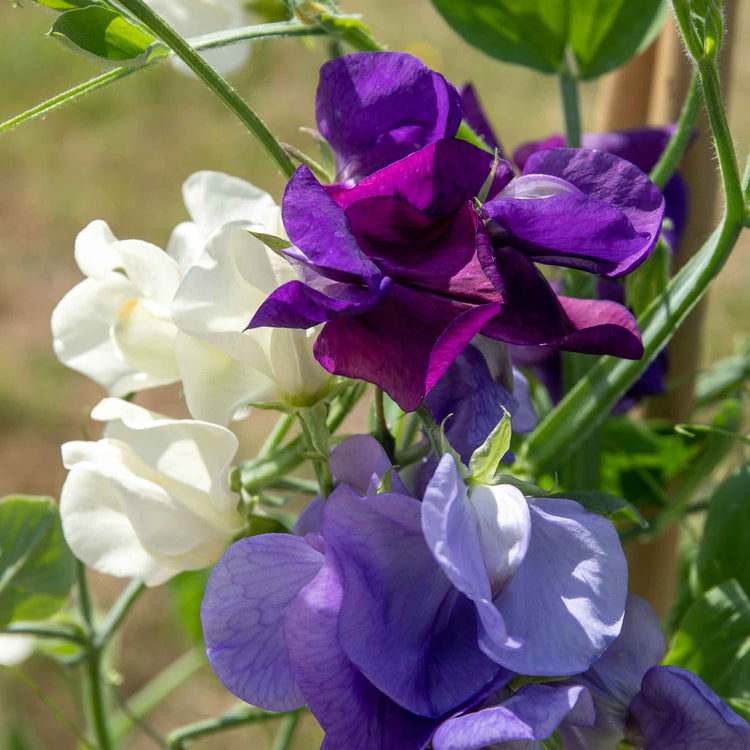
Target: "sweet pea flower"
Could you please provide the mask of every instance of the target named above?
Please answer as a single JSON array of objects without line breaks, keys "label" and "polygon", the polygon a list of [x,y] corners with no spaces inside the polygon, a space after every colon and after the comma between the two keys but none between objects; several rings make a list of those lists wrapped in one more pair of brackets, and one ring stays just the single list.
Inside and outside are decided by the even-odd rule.
[{"label": "sweet pea flower", "polygon": [[[244,0],[148,0],[149,7],[165,18],[183,37],[191,37],[215,32],[228,30],[246,25],[248,21]],[[233,72],[241,67],[249,57],[250,49],[249,43],[239,43],[212,50],[207,50],[200,53],[210,65],[223,75]],[[182,72],[189,73],[189,68],[180,60],[174,60],[173,65]]]},{"label": "sweet pea flower", "polygon": [[559,729],[566,750],[616,750],[619,742],[626,739],[633,747],[654,750],[665,748],[746,750],[750,745],[750,725],[735,713],[697,676],[682,668],[658,665],[664,655],[665,643],[657,616],[649,604],[631,593],[627,600],[625,617],[621,633],[611,646],[585,673],[566,682],[586,687],[592,696],[596,714],[593,727],[575,726],[564,720]]},{"label": "sweet pea flower", "polygon": [[441,75],[431,70],[417,58],[407,54],[392,52],[363,52],[341,56],[329,61],[321,67],[316,99],[316,118],[320,132],[332,148],[336,161],[336,182],[354,182],[426,146],[455,135],[461,122],[461,98],[455,88]]},{"label": "sweet pea flower", "polygon": [[64,536],[73,553],[89,567],[111,575],[143,579],[148,586],[160,584],[181,571],[203,568],[217,561],[233,538],[242,530],[244,523],[238,508],[239,497],[229,489],[229,470],[238,446],[237,438],[229,430],[214,424],[189,420],[173,420],[122,400],[107,397],[93,409],[91,418],[106,422],[103,438],[96,442],[78,441],[65,443],[62,447],[63,462],[69,473],[61,492],[60,511]]},{"label": "sweet pea flower", "polygon": [[[282,206],[283,220],[294,249],[285,251],[299,269],[303,280],[287,283],[271,294],[250,323],[250,329],[262,326],[304,328],[325,323],[315,346],[315,356],[328,372],[369,380],[382,388],[406,411],[414,410],[476,333],[511,343],[554,345],[569,350],[639,358],[643,352],[634,317],[618,303],[558,297],[532,261],[585,268],[594,272],[621,274],[641,263],[655,243],[664,203],[652,183],[633,166],[608,154],[564,149],[537,154],[533,172],[512,181],[512,167],[502,160],[494,166],[491,155],[465,142],[448,139],[426,147],[352,185],[323,187],[306,167],[300,167],[287,185]],[[479,217],[472,202],[490,176],[488,199]]]},{"label": "sweet pea flower", "polygon": [[330,376],[317,364],[312,353],[316,331],[242,331],[247,319],[273,290],[294,276],[291,266],[249,232],[284,236],[279,209],[269,194],[242,180],[215,172],[200,172],[191,176],[182,187],[185,203],[192,220],[175,227],[165,253],[156,246],[135,240],[117,241],[103,221],[92,222],[76,239],[76,261],[88,278],[68,293],[53,311],[52,326],[55,351],[63,363],[89,376],[118,398],[132,392],[181,380],[192,417],[225,425],[245,413],[248,402],[272,399],[300,403],[314,401],[330,385]]},{"label": "sweet pea flower", "polygon": [[[619,631],[624,595],[624,561],[614,529],[604,519],[587,514],[575,502],[551,500],[496,504],[493,522],[486,497],[475,493],[470,501],[449,482],[462,482],[444,458],[421,503],[409,495],[379,444],[370,436],[354,436],[333,450],[329,466],[339,485],[298,531],[306,536],[270,535],[242,539],[230,548],[211,574],[202,608],[202,621],[210,663],[225,686],[243,700],[269,710],[293,710],[306,702],[327,734],[325,748],[423,749],[440,722],[483,703],[505,686],[513,675],[503,662],[535,667],[540,674],[567,674],[593,662]],[[581,690],[577,688],[555,703],[556,723],[572,709]],[[476,502],[482,515],[475,526],[467,516],[476,511],[458,505]],[[500,599],[482,603],[482,587],[498,592]],[[504,618],[512,637],[501,637],[499,624]]]}]

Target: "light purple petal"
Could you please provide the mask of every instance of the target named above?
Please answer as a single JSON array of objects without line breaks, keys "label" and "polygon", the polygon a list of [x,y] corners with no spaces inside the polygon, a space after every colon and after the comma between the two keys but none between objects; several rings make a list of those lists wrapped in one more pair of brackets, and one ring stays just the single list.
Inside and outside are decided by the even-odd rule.
[{"label": "light purple petal", "polygon": [[395,284],[390,294],[376,309],[355,317],[338,319],[327,324],[317,339],[314,350],[316,358],[325,369],[333,373],[366,380],[380,386],[405,411],[414,411],[440,377],[473,337],[500,309],[499,303],[473,306],[444,296],[422,292]]},{"label": "light purple petal", "polygon": [[491,149],[497,149],[501,158],[504,158],[502,148],[496,137],[486,116],[478,96],[472,84],[466,84],[460,90],[463,113],[463,118],[473,130],[476,134],[480,136],[487,146]]},{"label": "light purple petal", "polygon": [[500,669],[482,654],[476,644],[476,617],[472,603],[454,589],[433,558],[425,542],[420,525],[420,503],[412,498],[386,493],[363,499],[343,485],[333,492],[325,504],[322,525],[323,533],[341,566],[344,591],[338,629],[341,646],[347,655],[375,686],[406,709],[435,719],[474,698],[496,676]]},{"label": "light purple petal", "polygon": [[548,738],[563,720],[572,713],[576,715],[575,720],[579,722],[593,721],[593,709],[588,691],[579,686],[554,686],[535,684],[523,687],[509,699],[498,705],[449,719],[438,727],[432,741],[434,750],[481,750],[499,743],[518,741],[540,741]]},{"label": "light purple petal", "polygon": [[323,505],[323,500],[321,496],[317,494],[302,511],[292,529],[292,532],[297,535],[303,537],[308,534],[312,533],[317,534],[320,532],[320,522]]},{"label": "light purple petal", "polygon": [[641,691],[634,699],[630,708],[645,739],[645,750],[658,750],[662,748],[680,748],[686,750],[747,750],[750,746],[750,725],[738,715],[699,678],[691,672],[677,667],[653,667],[644,676]]},{"label": "light purple petal", "polygon": [[[381,444],[371,435],[354,435],[341,443],[332,450],[329,462],[329,468],[334,478],[340,482],[347,484],[363,496],[375,494],[385,474],[392,469],[392,464]],[[408,496],[408,492],[399,479],[397,472],[393,471],[391,479],[394,491]]]},{"label": "light purple petal", "polygon": [[[348,219],[308,168],[302,164],[294,174],[286,187],[282,204],[282,215],[289,238],[312,266],[325,276],[346,282],[364,281],[369,288],[378,288],[382,275],[375,265],[363,254],[352,234]],[[300,252],[293,252],[293,258],[300,259]]]},{"label": "light purple petal", "polygon": [[641,170],[626,160],[605,152],[585,149],[549,149],[534,153],[527,160],[524,167],[524,174],[543,174],[561,178],[572,184],[587,196],[603,201],[620,210],[627,217],[636,233],[644,238],[642,247],[627,259],[620,262],[608,276],[619,276],[630,272],[643,262],[657,242],[664,212],[664,198],[656,187]]},{"label": "light purple petal", "polygon": [[[451,215],[462,205],[477,196],[491,172],[494,159],[492,154],[462,140],[446,139],[428,146],[362,180],[354,187],[330,186],[328,190],[338,205],[345,209],[362,200],[386,196],[397,196],[418,209],[435,217]],[[511,165],[500,159],[487,197],[491,199],[510,182],[513,172]]]},{"label": "light purple petal", "polygon": [[461,120],[460,98],[455,88],[439,74],[430,70],[419,60],[411,55],[393,52],[365,52],[341,56],[322,65],[316,100],[316,117],[320,131],[330,144],[336,156],[337,181],[358,179],[386,166],[437,140],[455,135]]},{"label": "light purple petal", "polygon": [[284,632],[297,681],[310,709],[327,734],[325,748],[360,748],[364,750],[420,750],[427,745],[436,722],[410,713],[396,704],[375,688],[352,663],[341,649],[337,632],[339,615],[343,597],[341,574],[333,554],[328,551],[324,565],[317,575],[300,593],[288,608],[284,623]]},{"label": "light purple petal", "polygon": [[615,527],[600,515],[586,512],[578,503],[558,498],[536,498],[529,501],[531,516],[531,537],[527,554],[513,576],[493,602],[503,616],[509,635],[524,635],[524,648],[509,652],[502,644],[483,639],[480,646],[505,667],[522,674],[560,676],[583,672],[597,659],[619,634],[623,620],[627,587],[627,566]]},{"label": "light purple petal", "polygon": [[305,701],[295,681],[282,631],[282,624],[288,605],[319,571],[324,557],[299,537],[283,534],[266,534],[240,540],[230,547],[211,573],[201,608],[201,618],[209,662],[226,689],[243,700],[266,710],[287,711],[300,707]]}]

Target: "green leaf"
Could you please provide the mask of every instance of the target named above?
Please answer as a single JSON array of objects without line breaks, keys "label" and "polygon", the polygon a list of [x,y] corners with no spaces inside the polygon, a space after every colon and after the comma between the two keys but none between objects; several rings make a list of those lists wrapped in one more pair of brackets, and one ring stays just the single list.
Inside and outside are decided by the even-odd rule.
[{"label": "green leaf", "polygon": [[57,506],[51,498],[16,495],[0,498],[0,628],[15,620],[34,620],[43,619],[55,613],[66,601],[75,576],[74,559],[64,541]]},{"label": "green leaf", "polygon": [[112,10],[97,6],[89,6],[64,12],[55,21],[49,33],[78,50],[92,55],[101,60],[105,60],[120,65],[126,64],[141,65],[155,58],[168,54],[168,48],[153,37]]},{"label": "green leaf", "polygon": [[200,618],[200,608],[211,569],[200,570],[183,572],[169,580],[167,585],[170,601],[181,627],[192,642],[198,643],[202,641],[202,630]]},{"label": "green leaf", "polygon": [[327,461],[330,453],[330,442],[331,434],[327,424],[327,414],[328,410],[326,404],[322,402],[317,402],[314,406],[299,409],[299,414],[300,418],[304,423],[309,433],[313,449],[323,458]]},{"label": "green leaf", "polygon": [[625,282],[626,301],[628,306],[637,316],[646,310],[648,306],[666,287],[669,281],[670,275],[672,253],[665,241],[660,240],[654,250],[645,262],[632,273],[627,276]]},{"label": "green leaf", "polygon": [[750,601],[738,583],[732,580],[711,589],[692,605],[682,620],[663,663],[688,669],[698,675],[723,699],[747,701],[750,697]]},{"label": "green leaf", "polygon": [[273,251],[276,252],[292,247],[292,243],[286,239],[269,234],[247,230],[249,234],[254,236]]},{"label": "green leaf", "polygon": [[473,452],[469,463],[470,479],[477,484],[488,484],[494,477],[500,462],[510,448],[511,434],[511,420],[508,411],[504,409],[503,417],[488,436],[483,444]]},{"label": "green leaf", "polygon": [[588,79],[600,76],[622,65],[650,44],[659,32],[667,10],[666,4],[660,0],[569,0],[570,17],[568,42],[576,62],[579,79]]},{"label": "green leaf", "polygon": [[603,515],[614,520],[619,516],[638,524],[643,528],[647,528],[649,524],[632,504],[623,499],[598,490],[581,490],[579,491],[565,491],[557,493],[551,496],[572,500],[581,504],[586,510]]},{"label": "green leaf", "polygon": [[434,4],[450,26],[468,42],[491,56],[506,62],[520,64],[546,73],[558,73],[566,64],[566,50],[571,50],[571,74],[583,79],[597,77],[623,64],[653,41],[665,16],[666,4],[660,0],[507,0],[432,0]]},{"label": "green leaf", "polygon": [[433,0],[434,5],[451,27],[469,43],[491,56],[506,62],[519,64],[548,73],[556,73],[560,68],[566,45],[566,32],[568,21],[565,2],[557,0]]},{"label": "green leaf", "polygon": [[750,345],[747,345],[745,351],[738,355],[721,359],[714,363],[709,370],[702,373],[697,379],[695,397],[697,406],[704,406],[722,398],[741,388],[750,377]]},{"label": "green leaf", "polygon": [[711,500],[697,559],[697,566],[700,583],[704,591],[729,579],[735,579],[750,597],[750,564],[748,564],[748,550],[750,550],[750,460],[716,489]]},{"label": "green leaf", "polygon": [[93,0],[36,0],[37,3],[54,10],[62,11],[90,6],[100,4]]},{"label": "green leaf", "polygon": [[511,475],[497,475],[490,484],[495,485],[508,484],[515,487],[528,497],[544,497],[549,496],[554,489],[550,490],[545,490],[541,487],[535,484],[521,480]]}]

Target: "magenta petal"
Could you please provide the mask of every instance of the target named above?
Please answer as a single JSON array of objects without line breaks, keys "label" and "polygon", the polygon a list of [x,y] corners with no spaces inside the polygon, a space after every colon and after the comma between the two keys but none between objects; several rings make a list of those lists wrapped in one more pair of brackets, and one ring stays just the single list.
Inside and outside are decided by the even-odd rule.
[{"label": "magenta petal", "polygon": [[411,55],[393,52],[363,52],[339,57],[324,64],[320,72],[320,82],[316,97],[316,117],[320,131],[330,144],[336,156],[337,181],[358,179],[386,166],[437,140],[455,135],[461,120],[460,98],[454,87],[441,75],[429,69],[419,60]]},{"label": "magenta petal", "polygon": [[574,714],[577,722],[593,722],[593,709],[588,691],[580,686],[556,686],[536,684],[525,686],[511,697],[500,704],[449,719],[439,726],[433,737],[432,743],[435,750],[480,750],[508,742],[537,742],[548,738],[565,718]]},{"label": "magenta petal", "polygon": [[284,622],[284,632],[297,681],[310,709],[328,735],[323,747],[344,749],[355,748],[363,750],[420,750],[427,745],[436,722],[410,713],[389,699],[367,680],[342,651],[337,634],[339,614],[343,597],[341,574],[330,550],[318,575],[300,593],[288,608]]},{"label": "magenta petal", "polygon": [[377,286],[382,275],[375,265],[364,255],[352,234],[348,219],[308,168],[302,164],[288,182],[283,198],[282,213],[285,228],[292,243],[297,246],[293,257],[298,258],[302,252],[307,263],[329,278],[352,282],[365,281],[369,287]]},{"label": "magenta petal", "polygon": [[329,498],[324,507],[322,527],[324,535],[341,567],[344,592],[338,627],[339,640],[345,653],[373,684],[402,706],[420,715],[437,718],[476,697],[496,676],[501,669],[481,653],[476,642],[476,617],[472,603],[454,589],[433,558],[425,542],[420,525],[420,503],[412,498],[386,493],[363,499],[345,487],[339,487]]},{"label": "magenta petal", "polygon": [[230,547],[212,572],[207,585],[201,609],[201,618],[209,662],[224,686],[237,697],[261,708],[274,711],[288,711],[301,707],[305,702],[294,677],[282,631],[282,623],[288,605],[319,571],[324,557],[299,537],[283,534],[267,534],[240,540]]},{"label": "magenta petal", "polygon": [[445,297],[394,285],[391,293],[376,309],[358,316],[332,321],[325,326],[315,345],[315,354],[320,364],[330,372],[375,383],[384,390],[406,411],[416,410],[426,394],[479,330],[501,309],[498,303],[473,306]]},{"label": "magenta petal", "polygon": [[[460,206],[478,195],[491,171],[493,163],[493,155],[462,140],[447,139],[428,146],[362,180],[354,187],[331,186],[328,190],[338,205],[345,209],[359,201],[375,197],[396,196],[433,217],[448,216],[455,212]],[[498,164],[488,197],[492,198],[509,183],[513,175],[512,167],[502,159]]]},{"label": "magenta petal", "polygon": [[642,247],[627,259],[620,262],[615,270],[606,275],[621,276],[633,270],[644,261],[657,242],[664,212],[664,197],[643,172],[627,160],[602,151],[566,148],[541,150],[529,156],[524,167],[524,174],[546,174],[566,180],[586,195],[601,200],[620,210],[627,217],[636,233],[644,238]]}]

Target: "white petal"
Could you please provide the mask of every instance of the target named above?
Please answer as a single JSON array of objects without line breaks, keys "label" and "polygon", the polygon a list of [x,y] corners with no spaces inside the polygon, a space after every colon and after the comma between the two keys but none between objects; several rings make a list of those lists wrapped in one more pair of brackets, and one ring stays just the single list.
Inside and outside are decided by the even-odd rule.
[{"label": "white petal", "polygon": [[264,373],[187,334],[179,332],[175,342],[175,352],[182,379],[185,396],[190,413],[194,418],[227,426],[231,420],[246,415],[245,407],[249,402],[266,400],[274,394],[275,384]]},{"label": "white petal", "polygon": [[0,665],[11,667],[19,665],[24,661],[33,653],[35,645],[34,637],[20,634],[0,634]]},{"label": "white petal", "polygon": [[488,486],[480,485],[472,490],[469,495],[469,502],[476,512],[478,520],[480,545],[494,596],[501,590],[506,581],[510,579],[518,566],[523,560],[529,545],[531,520],[528,502],[519,489],[509,485]]},{"label": "white petal", "polygon": [[168,310],[175,293],[182,279],[182,273],[177,262],[165,252],[156,246],[139,240],[127,240],[118,242],[117,249],[120,255],[123,270],[127,276],[141,292],[138,296],[152,300]]},{"label": "white petal", "polygon": [[297,330],[274,328],[271,332],[269,356],[275,379],[282,391],[289,396],[300,401],[314,397],[331,381],[331,375],[314,359],[313,348],[318,333],[317,329]]},{"label": "white petal", "polygon": [[121,380],[135,373],[134,369],[126,363],[110,339],[110,330],[123,303],[138,293],[136,287],[121,274],[112,272],[101,279],[87,279],[74,287],[58,304],[52,314],[51,325],[55,353],[62,363],[94,380],[112,393],[123,395],[128,391],[122,391],[118,386]]},{"label": "white petal", "polygon": [[159,307],[148,300],[140,299],[130,299],[121,306],[111,331],[112,340],[126,362],[135,370],[163,380],[179,381],[179,372],[174,354],[174,341],[177,329],[170,319],[163,316]]},{"label": "white petal", "polygon": [[196,263],[204,251],[206,239],[196,224],[190,220],[177,225],[173,231],[168,242],[166,252],[171,257],[177,262],[183,275]]},{"label": "white petal", "polygon": [[77,558],[97,571],[115,576],[140,578],[149,585],[156,585],[180,571],[162,566],[145,551],[122,508],[119,495],[105,476],[94,470],[90,464],[83,464],[72,469],[63,486],[60,501],[60,509],[63,531],[66,541]]},{"label": "white petal", "polygon": [[268,215],[278,210],[272,197],[266,192],[243,180],[219,172],[201,171],[190,176],[183,185],[183,198],[188,211],[206,238],[225,223],[232,221],[245,221],[265,227]]},{"label": "white petal", "polygon": [[82,272],[88,277],[98,278],[103,276],[121,266],[120,255],[116,247],[118,241],[112,232],[107,223],[102,220],[94,220],[77,235],[75,242],[74,256],[77,264]]},{"label": "white petal", "polygon": [[[94,408],[91,415],[93,419],[108,421],[104,436],[128,444],[143,462],[161,475],[160,479],[150,478],[177,495],[184,496],[183,501],[191,505],[193,511],[204,517],[208,517],[208,510],[203,508],[204,501],[187,490],[192,488],[209,497],[208,503],[220,514],[229,514],[233,523],[237,497],[228,490],[228,472],[238,448],[238,438],[228,429],[208,422],[189,420],[172,420],[131,403],[115,399],[105,399]],[[178,482],[184,489],[171,486],[167,480]],[[138,469],[140,475],[147,476],[143,469]],[[221,519],[215,518],[214,523],[225,523]]]}]

